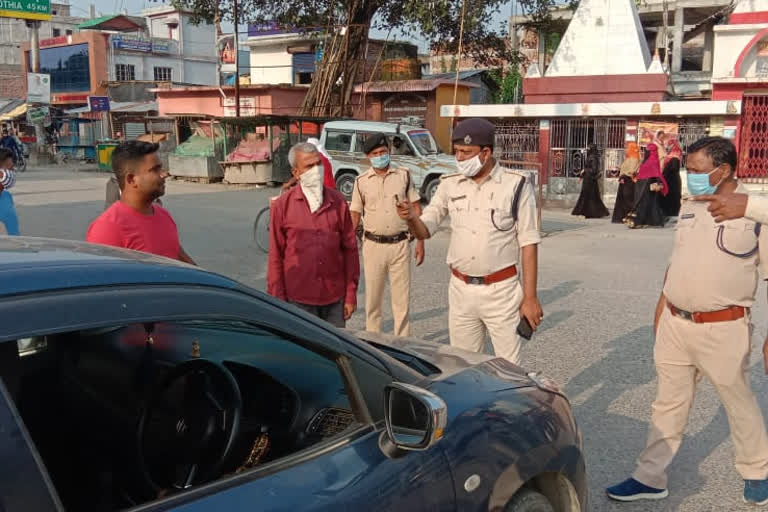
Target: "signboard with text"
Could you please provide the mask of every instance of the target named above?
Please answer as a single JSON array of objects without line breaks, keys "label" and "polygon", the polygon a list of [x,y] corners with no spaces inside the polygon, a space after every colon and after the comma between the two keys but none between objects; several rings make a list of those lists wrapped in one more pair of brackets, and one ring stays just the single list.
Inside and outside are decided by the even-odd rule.
[{"label": "signboard with text", "polygon": [[159,41],[136,37],[112,36],[112,45],[114,49],[141,52],[170,53],[170,44],[166,41]]},{"label": "signboard with text", "polygon": [[[257,116],[256,98],[252,97],[240,97],[240,116]],[[226,117],[236,117],[235,98],[228,97],[223,100],[223,115]]]},{"label": "signboard with text", "polygon": [[36,20],[51,20],[51,4],[50,0],[0,0],[0,17]]},{"label": "signboard with text", "polygon": [[27,73],[27,103],[36,103],[49,104],[51,100],[50,74],[32,73]]},{"label": "signboard with text", "polygon": [[33,124],[42,124],[46,121],[46,117],[50,115],[49,107],[43,106],[44,107],[29,108],[27,111],[27,119],[28,123]]},{"label": "signboard with text", "polygon": [[88,96],[88,105],[91,112],[106,112],[110,111],[110,102],[108,96]]}]

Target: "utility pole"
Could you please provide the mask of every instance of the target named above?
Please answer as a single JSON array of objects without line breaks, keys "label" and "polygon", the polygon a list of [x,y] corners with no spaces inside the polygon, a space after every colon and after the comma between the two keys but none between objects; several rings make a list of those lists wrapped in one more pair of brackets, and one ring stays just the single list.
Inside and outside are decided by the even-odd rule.
[{"label": "utility pole", "polygon": [[[25,22],[27,26],[31,30],[30,49],[31,71],[34,73],[40,73],[40,60],[39,33],[40,21],[33,20],[29,20]],[[37,153],[42,155],[45,144],[45,141],[42,124],[38,123],[34,123],[36,141]]]},{"label": "utility pole", "polygon": [[235,75],[235,100],[236,104],[235,109],[236,117],[240,118],[240,95],[239,72],[239,42],[238,19],[238,4],[237,0],[233,0],[233,11],[234,33],[235,68],[236,66]]}]

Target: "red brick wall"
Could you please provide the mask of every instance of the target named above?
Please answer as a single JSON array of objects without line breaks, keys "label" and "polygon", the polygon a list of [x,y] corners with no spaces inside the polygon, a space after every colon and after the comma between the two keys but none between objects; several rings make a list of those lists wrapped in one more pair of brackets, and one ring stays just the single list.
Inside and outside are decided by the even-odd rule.
[{"label": "red brick wall", "polygon": [[9,99],[9,98],[20,99],[25,98],[25,90],[24,75],[21,71],[21,69],[12,69],[0,67],[0,98]]}]

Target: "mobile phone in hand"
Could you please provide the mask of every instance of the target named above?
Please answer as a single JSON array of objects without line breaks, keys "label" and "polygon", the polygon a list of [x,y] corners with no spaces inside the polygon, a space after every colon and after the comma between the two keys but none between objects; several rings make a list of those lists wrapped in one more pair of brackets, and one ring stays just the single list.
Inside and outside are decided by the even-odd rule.
[{"label": "mobile phone in hand", "polygon": [[520,322],[517,328],[517,332],[519,335],[527,340],[531,339],[534,331],[528,320],[525,316],[521,316]]}]

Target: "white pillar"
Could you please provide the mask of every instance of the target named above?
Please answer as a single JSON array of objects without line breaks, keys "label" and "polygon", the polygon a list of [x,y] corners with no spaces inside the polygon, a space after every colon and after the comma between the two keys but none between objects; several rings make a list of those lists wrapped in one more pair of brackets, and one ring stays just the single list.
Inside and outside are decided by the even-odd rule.
[{"label": "white pillar", "polygon": [[705,33],[702,70],[711,72],[713,69],[714,39],[714,31],[712,26]]},{"label": "white pillar", "polygon": [[673,35],[672,64],[672,72],[680,72],[682,67],[682,50],[683,42],[684,20],[684,9],[681,7],[676,7],[675,12]]}]

